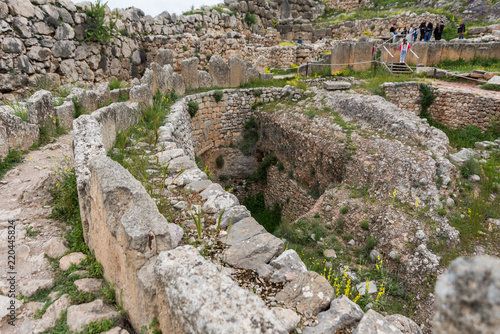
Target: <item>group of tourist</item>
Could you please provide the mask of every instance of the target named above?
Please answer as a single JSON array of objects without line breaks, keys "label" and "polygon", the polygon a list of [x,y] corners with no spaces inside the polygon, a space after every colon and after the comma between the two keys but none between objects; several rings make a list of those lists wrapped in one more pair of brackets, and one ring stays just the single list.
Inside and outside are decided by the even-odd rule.
[{"label": "group of tourist", "polygon": [[[434,32],[434,37],[436,41],[441,40],[442,36],[445,26],[443,21],[442,21],[434,27],[432,22],[424,20],[418,28],[413,26],[411,23],[409,31],[406,26],[399,34],[395,25],[394,23],[390,29],[390,32],[395,35],[401,35],[404,37],[402,42],[399,47],[400,55],[400,62],[405,62],[407,52],[409,51],[411,47],[408,40],[413,40],[413,42],[416,42],[419,33],[420,31],[420,37],[419,41],[430,41],[432,35]],[[458,29],[459,39],[463,39],[465,32],[465,24],[461,21]]]},{"label": "group of tourist", "polygon": [[[419,32],[420,32],[420,41],[424,40],[425,41],[430,41],[433,32],[435,40],[441,40],[442,36],[445,26],[443,21],[442,21],[434,27],[433,23],[429,21],[423,21],[418,28],[411,24],[409,30],[406,26],[399,34],[394,23],[390,29],[390,32],[395,35],[402,35],[406,37],[414,42],[417,40]],[[465,25],[464,30],[465,32]]]}]

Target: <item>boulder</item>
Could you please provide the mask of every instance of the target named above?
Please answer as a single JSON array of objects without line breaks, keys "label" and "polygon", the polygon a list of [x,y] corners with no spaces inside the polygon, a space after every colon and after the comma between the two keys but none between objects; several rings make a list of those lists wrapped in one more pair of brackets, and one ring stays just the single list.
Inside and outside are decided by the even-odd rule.
[{"label": "boulder", "polygon": [[496,333],[500,325],[500,259],[490,256],[477,256],[469,258],[460,257],[453,261],[445,272],[436,283],[435,292],[436,299],[435,304],[436,309],[433,324],[434,333]]},{"label": "boulder", "polygon": [[327,90],[331,91],[336,90],[347,90],[351,88],[351,84],[349,82],[345,81],[324,81],[323,83],[323,87]]},{"label": "boulder", "polygon": [[7,317],[10,313],[9,307],[11,307],[11,300],[15,301],[14,305],[14,309],[16,310],[23,305],[23,302],[19,300],[14,300],[9,297],[2,295],[0,295],[0,321]]},{"label": "boulder", "polygon": [[240,59],[236,57],[232,57],[228,59],[229,72],[230,70],[229,79],[229,86],[232,87],[238,87],[244,83],[245,79],[245,71],[246,69],[243,61]]},{"label": "boulder", "polygon": [[388,321],[381,315],[375,311],[370,309],[363,317],[358,325],[352,334],[403,334],[397,327],[393,325]]},{"label": "boulder", "polygon": [[72,27],[67,23],[64,23],[61,25],[56,29],[55,36],[54,36],[56,40],[69,40],[74,38],[75,37],[75,33]]},{"label": "boulder", "polygon": [[139,103],[139,105],[144,106],[148,106],[152,105],[153,101],[153,93],[149,86],[145,84],[141,84],[133,87],[130,90],[130,101]]},{"label": "boulder", "polygon": [[212,79],[209,73],[205,71],[198,71],[198,79],[199,87],[202,88],[207,88],[212,87]]},{"label": "boulder", "polygon": [[77,288],[79,292],[85,292],[94,294],[98,294],[103,286],[104,284],[104,280],[102,279],[90,278],[83,278],[78,280],[74,281],[74,283]]},{"label": "boulder", "polygon": [[172,81],[171,89],[173,89],[176,93],[180,95],[184,95],[186,87],[185,88],[185,83],[184,78],[180,74],[173,72],[171,76],[171,83]]},{"label": "boulder", "polygon": [[328,308],[335,295],[333,288],[327,279],[315,272],[307,271],[299,274],[297,278],[285,286],[276,296],[276,300],[296,308],[300,312],[309,317],[318,313]]},{"label": "boulder", "polygon": [[468,148],[463,148],[462,150],[454,154],[450,154],[449,157],[450,161],[456,164],[462,164],[467,160],[470,158],[475,156],[475,154],[473,150]]},{"label": "boulder", "polygon": [[46,61],[50,57],[51,53],[50,49],[41,47],[39,46],[33,46],[27,54],[30,59],[40,62]]},{"label": "boulder", "polygon": [[76,253],[71,253],[61,258],[59,262],[59,266],[61,270],[66,271],[70,268],[71,264],[79,265],[86,257],[84,253],[78,252],[74,252]]},{"label": "boulder", "polygon": [[51,132],[55,131],[56,125],[55,111],[51,92],[44,90],[38,91],[29,98],[26,104],[28,122],[34,124],[41,126],[45,126]]},{"label": "boulder", "polygon": [[29,74],[33,74],[35,71],[29,60],[29,58],[25,55],[23,55],[18,58],[18,69],[23,73]]},{"label": "boulder", "polygon": [[70,129],[72,126],[73,121],[75,113],[75,109],[73,101],[66,101],[60,106],[55,107],[55,112],[59,126],[60,126],[65,129]]},{"label": "boulder", "polygon": [[271,309],[276,319],[281,322],[287,331],[290,332],[294,331],[296,328],[301,319],[299,315],[295,312],[289,309],[282,308],[278,307],[275,307]]},{"label": "boulder", "polygon": [[284,244],[282,240],[265,231],[265,229],[252,218],[245,218],[232,227],[227,237],[224,241],[229,247],[225,252],[225,262],[232,266],[247,269],[252,269],[258,271],[260,276],[268,277],[271,273],[271,268],[267,264],[274,258],[284,251]]},{"label": "boulder", "polygon": [[271,281],[286,282],[292,280],[297,277],[301,273],[307,271],[307,268],[298,255],[295,250],[289,249],[284,252],[279,256],[275,259],[270,262],[270,265],[275,269],[271,277]]},{"label": "boulder", "polygon": [[486,82],[489,84],[500,85],[500,76],[496,75],[494,76]]},{"label": "boulder", "polygon": [[9,7],[10,11],[13,16],[22,16],[26,18],[36,17],[35,16],[35,8],[31,3],[29,0],[6,0],[7,4]]},{"label": "boulder", "polygon": [[422,331],[420,327],[412,320],[402,315],[398,314],[394,314],[386,317],[386,320],[390,323],[396,327],[404,334],[422,334]]},{"label": "boulder", "polygon": [[23,43],[20,39],[16,38],[7,37],[6,39],[5,37],[2,43],[2,50],[7,53],[9,53],[20,54],[25,52],[25,48]]},{"label": "boulder", "polygon": [[358,322],[363,317],[364,313],[360,307],[360,306],[353,302],[346,296],[343,295],[339,298],[335,299],[331,302],[330,307],[327,311],[322,312],[317,315],[317,318],[319,322],[317,326],[313,327],[307,327],[303,329],[303,334],[321,334],[336,333],[344,328],[351,326]]},{"label": "boulder", "polygon": [[172,50],[166,49],[160,49],[158,50],[158,54],[156,57],[156,61],[160,66],[169,65],[173,65],[173,54]]},{"label": "boulder", "polygon": [[49,257],[54,259],[55,258],[59,258],[63,256],[68,250],[69,252],[69,248],[64,245],[63,239],[58,237],[54,237],[47,242],[44,247],[45,254]]},{"label": "boulder", "polygon": [[73,55],[74,45],[73,41],[65,40],[55,41],[53,48],[52,49],[52,53],[54,57],[61,58],[71,58]]},{"label": "boulder", "polygon": [[191,58],[185,59],[181,62],[181,73],[185,83],[185,89],[190,90],[199,88],[198,68],[199,60],[196,56]]},{"label": "boulder", "polygon": [[221,220],[221,227],[223,228],[228,227],[232,219],[232,224],[233,226],[240,222],[241,221],[246,218],[251,217],[251,213],[250,212],[245,206],[241,205],[235,205],[225,210]]},{"label": "boulder", "polygon": [[209,71],[212,81],[214,87],[228,87],[230,84],[230,70],[229,65],[225,62],[221,56],[215,55],[210,58],[209,65]]},{"label": "boulder", "polygon": [[54,327],[57,319],[59,318],[61,312],[67,309],[71,305],[71,301],[68,294],[63,294],[60,298],[47,308],[40,321],[37,322],[34,329],[33,333],[41,333],[45,331],[50,328]]},{"label": "boulder", "polygon": [[119,312],[113,307],[104,303],[102,300],[98,299],[90,303],[83,304],[70,306],[67,310],[67,322],[69,329],[74,332],[81,331],[92,322],[101,321],[107,319],[109,320],[115,318],[119,317]]},{"label": "boulder", "polygon": [[[180,331],[184,333],[237,333],[260,334],[286,334],[286,330],[260,298],[251,292],[240,287],[228,276],[220,272],[218,266],[202,257],[196,249],[191,246],[182,246],[172,250],[163,252],[158,255],[154,268],[154,274],[161,282],[163,287],[158,292],[166,295],[169,310],[175,310],[178,322],[177,331],[162,327],[162,331],[166,333],[174,333]],[[151,281],[152,277],[144,274],[144,281]]]}]

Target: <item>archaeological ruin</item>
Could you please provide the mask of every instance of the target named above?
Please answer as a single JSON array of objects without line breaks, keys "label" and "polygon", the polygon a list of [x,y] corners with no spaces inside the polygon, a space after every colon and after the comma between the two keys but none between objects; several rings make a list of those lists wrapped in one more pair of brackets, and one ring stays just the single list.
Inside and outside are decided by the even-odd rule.
[{"label": "archaeological ruin", "polygon": [[[0,333],[105,333],[109,334],[182,333],[348,333],[361,334],[498,333],[500,317],[500,1],[478,0],[466,3],[452,0],[405,2],[370,0],[229,0],[180,13],[170,12],[168,2],[154,18],[138,8],[112,9],[100,1],[74,3],[70,0],[1,0],[0,7],[0,239],[4,264],[0,268]],[[412,24],[417,34],[401,31]],[[411,40],[406,50],[403,39]]]}]

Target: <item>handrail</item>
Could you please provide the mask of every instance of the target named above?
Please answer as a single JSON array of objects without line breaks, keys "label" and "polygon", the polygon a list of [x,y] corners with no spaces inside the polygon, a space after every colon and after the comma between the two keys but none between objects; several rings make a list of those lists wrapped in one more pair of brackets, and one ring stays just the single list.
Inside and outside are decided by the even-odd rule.
[{"label": "handrail", "polygon": [[384,46],[383,47],[389,54],[393,59],[394,57],[390,51]]},{"label": "handrail", "polygon": [[410,52],[417,58],[417,64],[415,65],[418,65],[420,57],[419,59],[418,55],[410,48]]}]

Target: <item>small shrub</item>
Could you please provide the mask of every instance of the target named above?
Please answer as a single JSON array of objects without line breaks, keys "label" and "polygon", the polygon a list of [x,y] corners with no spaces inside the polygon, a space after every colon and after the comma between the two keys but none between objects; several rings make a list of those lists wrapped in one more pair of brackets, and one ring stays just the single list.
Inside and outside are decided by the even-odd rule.
[{"label": "small shrub", "polygon": [[284,165],[281,161],[277,163],[277,167],[279,171],[284,171],[285,167],[284,169]]},{"label": "small shrub", "polygon": [[253,25],[257,22],[255,14],[247,12],[246,11],[244,20],[249,27]]},{"label": "small shrub", "polygon": [[224,95],[224,92],[220,90],[213,92],[213,96],[215,100],[217,103],[221,101]]},{"label": "small shrub", "polygon": [[431,88],[427,85],[425,84],[421,84],[420,83],[419,88],[421,95],[421,103],[422,109],[420,115],[420,117],[425,118],[429,118],[428,109],[433,103],[436,97],[432,92]]},{"label": "small shrub", "polygon": [[216,159],[216,164],[218,168],[223,168],[224,164],[224,159],[222,155],[219,155]]},{"label": "small shrub", "polygon": [[463,165],[460,168],[461,176],[467,179],[472,175],[479,175],[481,170],[480,166],[477,160],[472,157],[469,158],[469,159],[465,161]]},{"label": "small shrub", "polygon": [[447,212],[445,208],[443,207],[442,207],[437,210],[438,214],[442,216],[446,216],[447,214]]},{"label": "small shrub", "polygon": [[349,210],[350,209],[346,206],[342,206],[340,209],[340,212],[343,214],[347,214]]},{"label": "small shrub", "polygon": [[199,106],[197,102],[193,100],[190,100],[187,105],[188,105],[188,111],[192,119],[193,118],[196,116],[198,109],[199,111]]},{"label": "small shrub", "polygon": [[320,215],[317,211],[314,215],[314,218],[320,218]]},{"label": "small shrub", "polygon": [[219,181],[224,182],[228,180],[229,180],[229,176],[224,174],[221,174],[219,177]]},{"label": "small shrub", "polygon": [[258,98],[259,97],[261,96],[263,92],[262,89],[254,89],[253,91],[253,95]]},{"label": "small shrub", "polygon": [[119,89],[121,88],[121,84],[122,84],[120,80],[116,78],[115,78],[110,82],[109,86],[111,91],[112,90]]},{"label": "small shrub", "polygon": [[365,220],[364,220],[360,222],[360,227],[365,230],[369,230],[369,222]]},{"label": "small shrub", "polygon": [[343,217],[339,217],[336,221],[337,232],[340,234],[343,233],[345,224],[345,219]]},{"label": "small shrub", "polygon": [[245,124],[244,128],[247,130],[254,129],[256,126],[255,118],[252,116],[249,121]]},{"label": "small shrub", "polygon": [[104,44],[114,37],[115,37],[115,33],[114,29],[117,21],[109,19],[109,20],[106,24],[106,11],[105,9],[107,2],[102,4],[100,0],[98,0],[94,3],[91,3],[89,8],[86,11],[87,19],[85,33],[85,41],[93,41],[98,42]]}]

